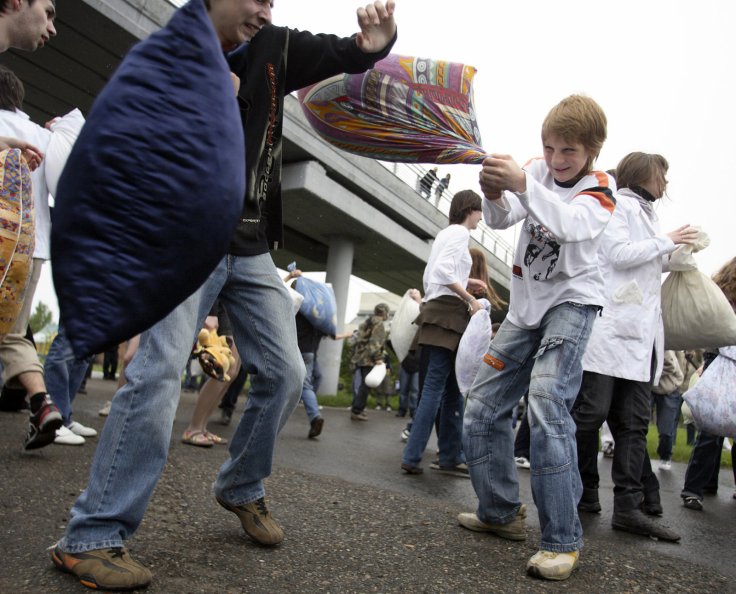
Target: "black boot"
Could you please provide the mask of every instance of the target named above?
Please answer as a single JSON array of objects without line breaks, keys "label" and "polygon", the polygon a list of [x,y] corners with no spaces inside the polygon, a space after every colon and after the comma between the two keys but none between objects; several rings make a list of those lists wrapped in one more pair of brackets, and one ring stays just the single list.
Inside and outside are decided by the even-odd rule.
[{"label": "black boot", "polygon": [[639,534],[666,541],[675,542],[679,541],[681,537],[675,532],[653,520],[645,514],[642,510],[637,508],[632,510],[622,511],[614,511],[612,519],[612,528],[629,532],[635,534]]},{"label": "black boot", "polygon": [[647,515],[654,516],[662,516],[663,510],[660,500],[660,494],[658,490],[657,491],[644,492],[644,500],[642,505],[642,509]]},{"label": "black boot", "polygon": [[602,509],[599,500],[597,488],[584,488],[580,502],[578,504],[578,511],[588,513],[600,513]]}]

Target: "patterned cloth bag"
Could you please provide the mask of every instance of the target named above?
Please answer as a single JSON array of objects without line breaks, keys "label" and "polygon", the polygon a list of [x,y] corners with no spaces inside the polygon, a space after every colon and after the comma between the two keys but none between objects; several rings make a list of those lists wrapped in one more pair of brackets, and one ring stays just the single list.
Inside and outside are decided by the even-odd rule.
[{"label": "patterned cloth bag", "polygon": [[683,397],[689,407],[696,426],[701,430],[717,436],[736,436],[736,345],[719,349],[719,356],[713,361],[693,387],[686,391]]},{"label": "patterned cloth bag", "polygon": [[30,172],[18,149],[0,151],[0,340],[11,331],[24,300],[28,284],[35,241],[34,208],[31,186]]}]

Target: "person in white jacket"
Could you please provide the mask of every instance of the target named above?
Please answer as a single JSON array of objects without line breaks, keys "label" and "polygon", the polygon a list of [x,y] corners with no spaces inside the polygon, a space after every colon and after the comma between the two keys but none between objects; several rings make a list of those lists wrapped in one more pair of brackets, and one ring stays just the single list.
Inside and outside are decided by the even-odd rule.
[{"label": "person in white jacket", "polygon": [[616,208],[598,249],[599,265],[605,281],[605,302],[600,316],[596,319],[583,360],[583,381],[572,413],[577,427],[578,464],[584,489],[579,511],[599,512],[597,460],[599,430],[606,419],[615,440],[612,473],[614,485],[614,508],[612,523],[614,528],[671,541],[678,541],[680,536],[651,519],[648,515],[660,515],[659,486],[646,450],[646,438],[650,417],[650,393],[662,370],[664,337],[660,301],[661,278],[670,254],[678,244],[692,243],[698,234],[695,228],[685,225],[667,234],[661,233],[653,206],[665,193],[668,162],[660,155],[635,152],[623,157],[616,170]]}]

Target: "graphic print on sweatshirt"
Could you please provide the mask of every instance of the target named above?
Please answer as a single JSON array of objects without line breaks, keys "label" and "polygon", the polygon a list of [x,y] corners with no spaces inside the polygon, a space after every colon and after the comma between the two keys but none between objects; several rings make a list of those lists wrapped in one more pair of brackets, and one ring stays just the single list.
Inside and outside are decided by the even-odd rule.
[{"label": "graphic print on sweatshirt", "polygon": [[530,241],[526,247],[524,255],[524,264],[533,280],[547,280],[552,276],[559,258],[561,245],[547,228],[528,217],[523,226],[530,236]]}]

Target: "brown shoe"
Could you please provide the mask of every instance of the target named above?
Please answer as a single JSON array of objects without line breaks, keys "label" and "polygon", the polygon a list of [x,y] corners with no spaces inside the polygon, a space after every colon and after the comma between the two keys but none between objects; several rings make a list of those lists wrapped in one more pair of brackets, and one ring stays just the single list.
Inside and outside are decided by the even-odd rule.
[{"label": "brown shoe", "polygon": [[56,567],[62,571],[72,574],[86,587],[94,589],[122,591],[144,588],[151,582],[152,576],[150,571],[140,563],[131,558],[127,550],[123,547],[97,549],[73,554],[65,552],[57,545],[51,551],[51,558]]},{"label": "brown shoe", "polygon": [[309,439],[313,439],[320,435],[322,431],[324,423],[323,417],[319,416],[313,419],[310,423],[310,430],[308,436]]},{"label": "brown shoe", "polygon": [[275,546],[282,542],[284,538],[284,533],[282,528],[272,516],[266,506],[264,497],[246,504],[236,506],[228,503],[216,496],[217,502],[224,508],[236,514],[240,520],[244,530],[249,537],[259,544],[266,546]]},{"label": "brown shoe", "polygon": [[457,518],[460,525],[470,530],[478,532],[488,532],[509,540],[520,541],[526,540],[525,524],[526,512],[526,505],[522,503],[514,519],[510,522],[505,524],[487,523],[479,519],[475,512],[465,513],[458,514]]}]

